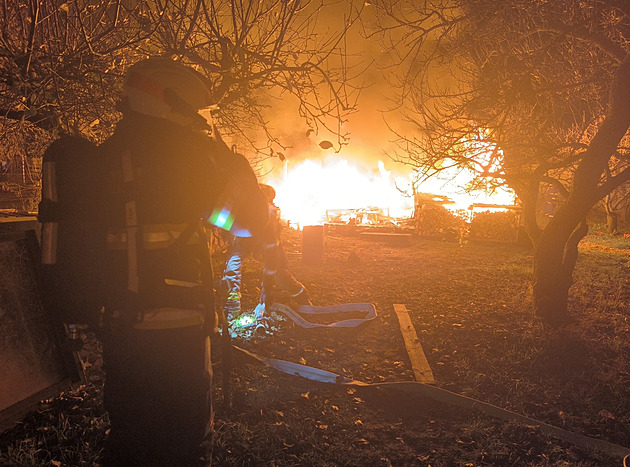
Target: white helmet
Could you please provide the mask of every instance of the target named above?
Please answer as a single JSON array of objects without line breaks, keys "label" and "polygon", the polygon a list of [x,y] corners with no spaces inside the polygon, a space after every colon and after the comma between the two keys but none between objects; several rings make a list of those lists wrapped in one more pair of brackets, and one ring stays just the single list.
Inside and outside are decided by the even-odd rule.
[{"label": "white helmet", "polygon": [[139,62],[133,65],[128,69],[123,87],[123,93],[131,110],[147,115],[165,119],[181,125],[188,125],[201,118],[197,111],[212,105],[211,95],[203,76],[191,68],[169,59],[161,58],[151,58]]}]

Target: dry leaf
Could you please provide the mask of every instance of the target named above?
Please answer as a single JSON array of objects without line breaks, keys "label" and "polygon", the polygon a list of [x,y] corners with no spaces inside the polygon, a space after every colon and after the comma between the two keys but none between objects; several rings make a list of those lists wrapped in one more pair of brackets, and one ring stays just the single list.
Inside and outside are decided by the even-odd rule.
[{"label": "dry leaf", "polygon": [[615,418],[614,414],[604,409],[603,409],[598,412],[598,413],[601,417],[607,419],[614,420]]}]

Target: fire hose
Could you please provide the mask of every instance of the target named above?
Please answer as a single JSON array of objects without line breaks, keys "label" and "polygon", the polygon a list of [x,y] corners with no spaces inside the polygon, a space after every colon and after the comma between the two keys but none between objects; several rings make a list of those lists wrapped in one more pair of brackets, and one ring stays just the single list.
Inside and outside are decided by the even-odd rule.
[{"label": "fire hose", "polygon": [[[351,303],[332,306],[323,306],[299,305],[296,312],[292,307],[279,303],[275,303],[270,306],[270,310],[281,313],[290,319],[296,324],[304,328],[314,328],[318,327],[333,328],[341,328],[356,327],[366,322],[376,318],[376,310],[374,305],[369,303]],[[301,315],[305,314],[310,315],[319,315],[330,314],[347,313],[349,312],[364,312],[365,314],[363,318],[346,319],[327,324],[315,323],[308,321]]]},{"label": "fire hose", "polygon": [[630,448],[575,433],[499,407],[479,400],[427,384],[411,381],[372,383],[366,383],[324,370],[288,361],[260,356],[239,347],[233,346],[238,351],[270,367],[287,374],[306,378],[317,382],[368,389],[377,389],[425,397],[440,402],[470,410],[479,411],[490,416],[519,423],[525,426],[538,428],[542,433],[549,435],[587,449],[594,449],[622,460],[625,467],[630,455]]}]

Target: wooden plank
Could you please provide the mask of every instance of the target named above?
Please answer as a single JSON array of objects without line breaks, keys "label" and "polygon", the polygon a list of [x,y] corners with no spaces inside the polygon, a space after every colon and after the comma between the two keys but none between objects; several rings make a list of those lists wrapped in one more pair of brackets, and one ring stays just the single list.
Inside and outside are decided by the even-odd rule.
[{"label": "wooden plank", "polygon": [[434,383],[435,381],[433,374],[418,338],[405,305],[399,304],[393,304],[397,316],[404,341],[411,363],[415,378],[418,382],[425,383]]}]

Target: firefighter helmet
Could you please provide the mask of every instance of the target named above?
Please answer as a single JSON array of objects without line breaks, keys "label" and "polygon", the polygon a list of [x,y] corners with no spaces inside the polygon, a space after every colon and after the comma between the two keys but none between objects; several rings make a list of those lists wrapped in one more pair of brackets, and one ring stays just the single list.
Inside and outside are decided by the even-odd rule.
[{"label": "firefighter helmet", "polygon": [[276,196],[276,192],[274,188],[272,186],[265,184],[259,184],[259,186],[261,190],[267,199],[269,203],[273,202]]},{"label": "firefighter helmet", "polygon": [[133,65],[128,69],[123,88],[123,94],[130,109],[139,113],[169,120],[181,125],[188,125],[200,118],[198,110],[208,107],[212,104],[210,92],[202,75],[190,67],[166,58],[150,58],[139,62]]}]

